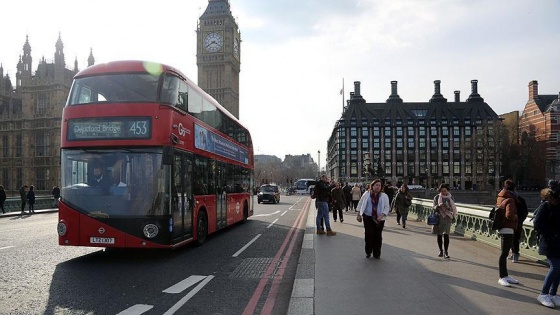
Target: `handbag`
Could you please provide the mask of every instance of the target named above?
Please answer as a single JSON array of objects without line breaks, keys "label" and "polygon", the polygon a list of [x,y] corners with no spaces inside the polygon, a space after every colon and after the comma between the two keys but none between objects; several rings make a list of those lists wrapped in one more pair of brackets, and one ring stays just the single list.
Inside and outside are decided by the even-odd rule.
[{"label": "handbag", "polygon": [[501,206],[496,206],[492,208],[489,214],[490,224],[490,228],[493,230],[499,230],[502,228],[503,222],[505,219],[505,210],[503,207],[503,202],[507,199],[504,199],[500,205]]},{"label": "handbag", "polygon": [[359,213],[358,213],[356,218],[358,222],[362,222],[363,219],[361,214]]},{"label": "handbag", "polygon": [[439,214],[436,213],[436,212],[432,212],[427,218],[427,224],[430,225],[438,225],[439,223],[439,218],[440,220]]}]

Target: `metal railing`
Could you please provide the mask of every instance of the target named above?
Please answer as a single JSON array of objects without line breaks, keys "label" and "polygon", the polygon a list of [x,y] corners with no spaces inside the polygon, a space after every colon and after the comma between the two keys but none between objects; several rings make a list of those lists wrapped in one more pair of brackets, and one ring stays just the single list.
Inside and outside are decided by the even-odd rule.
[{"label": "metal railing", "polygon": [[[51,196],[36,196],[34,207],[35,210],[52,209],[57,207],[54,202],[54,198]],[[16,197],[11,197],[6,200],[4,204],[4,208],[6,212],[21,212],[21,199]],[[29,206],[26,203],[25,210],[26,212]]]},{"label": "metal railing", "polygon": [[[466,204],[460,203],[456,203],[458,210],[458,216],[451,229],[455,234],[461,235],[490,245],[499,248],[501,247],[501,240],[498,232],[490,229],[490,221],[488,218],[491,207]],[[532,258],[538,261],[545,261],[546,257],[538,254],[537,241],[537,237],[531,220],[533,216],[531,212],[524,222],[520,240],[520,255]],[[425,222],[428,216],[433,210],[433,200],[415,198],[409,210],[409,217]]]}]

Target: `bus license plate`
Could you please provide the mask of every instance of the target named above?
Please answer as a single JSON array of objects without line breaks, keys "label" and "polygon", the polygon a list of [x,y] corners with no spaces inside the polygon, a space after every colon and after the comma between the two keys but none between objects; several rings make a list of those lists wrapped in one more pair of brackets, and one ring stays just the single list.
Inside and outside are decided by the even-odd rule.
[{"label": "bus license plate", "polygon": [[115,244],[115,238],[97,237],[90,237],[90,243],[93,244]]}]

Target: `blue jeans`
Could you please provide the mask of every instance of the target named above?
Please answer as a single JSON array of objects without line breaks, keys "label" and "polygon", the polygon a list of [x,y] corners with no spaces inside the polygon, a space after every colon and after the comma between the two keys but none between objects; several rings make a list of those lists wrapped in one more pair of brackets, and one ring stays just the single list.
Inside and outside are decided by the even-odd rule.
[{"label": "blue jeans", "polygon": [[549,271],[545,277],[543,286],[541,294],[545,294],[556,295],[560,281],[560,258],[547,257],[549,264]]},{"label": "blue jeans", "polygon": [[317,211],[317,215],[316,220],[317,230],[322,230],[321,219],[323,219],[326,227],[327,231],[331,230],[329,219],[329,209],[328,202],[326,201],[316,201]]}]

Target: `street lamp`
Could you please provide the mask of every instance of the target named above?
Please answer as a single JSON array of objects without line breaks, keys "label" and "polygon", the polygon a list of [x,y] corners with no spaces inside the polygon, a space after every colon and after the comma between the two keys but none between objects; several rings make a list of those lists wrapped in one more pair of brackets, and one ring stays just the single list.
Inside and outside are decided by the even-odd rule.
[{"label": "street lamp", "polygon": [[321,176],[321,168],[320,164],[321,166],[320,159],[320,150],[318,150],[318,178],[322,177]]},{"label": "street lamp", "polygon": [[429,181],[429,169],[427,168],[425,169],[426,179],[425,196],[428,196],[429,192],[428,193],[429,189],[428,185]]},{"label": "street lamp", "polygon": [[369,153],[365,153],[363,157],[364,158],[364,162],[363,164],[365,168],[363,169],[363,173],[365,173],[365,178],[366,184],[368,181],[368,176],[370,168],[371,163],[369,155]]}]

